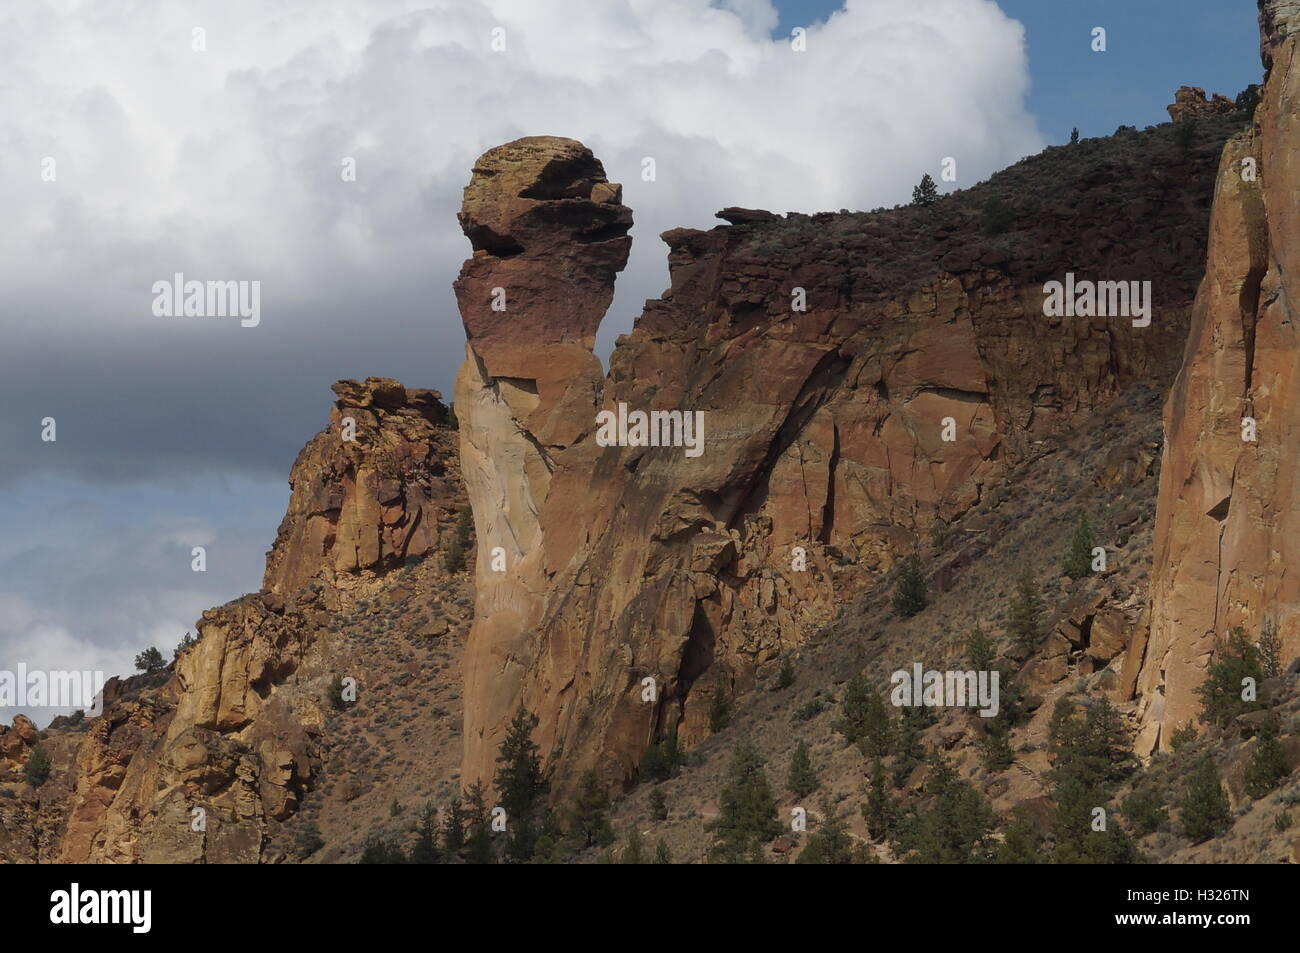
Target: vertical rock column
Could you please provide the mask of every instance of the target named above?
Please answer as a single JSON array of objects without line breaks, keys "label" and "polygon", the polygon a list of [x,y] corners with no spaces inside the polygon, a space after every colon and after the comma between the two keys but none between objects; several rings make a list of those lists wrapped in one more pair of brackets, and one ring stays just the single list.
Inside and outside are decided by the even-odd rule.
[{"label": "vertical rock column", "polygon": [[539,517],[555,466],[554,457],[593,427],[604,373],[593,351],[597,328],[612,298],[616,275],[625,266],[630,248],[631,210],[621,204],[621,187],[607,181],[602,165],[579,141],[553,137],[528,137],[491,149],[476,162],[458,219],[474,250],[454,285],[467,337],[466,356],[455,385],[455,408],[460,430],[462,470],[474,515],[478,549],[476,616],[465,654],[464,782],[490,781],[498,738],[519,702],[523,677],[534,656],[533,634],[545,605],[544,541]]},{"label": "vertical rock column", "polygon": [[[1285,659],[1300,653],[1300,497],[1295,456],[1300,445],[1300,344],[1296,311],[1300,296],[1300,210],[1295,199],[1300,183],[1300,69],[1294,68],[1300,36],[1300,1],[1260,0],[1261,52],[1268,75],[1252,129],[1234,138],[1225,147],[1216,188],[1206,274],[1196,301],[1185,360],[1165,408],[1166,439],[1158,507],[1150,636],[1139,677],[1144,724],[1138,750],[1167,747],[1174,728],[1196,718],[1200,705],[1195,690],[1203,682],[1216,639],[1240,625],[1256,640],[1265,624],[1277,625]],[[1247,417],[1254,421],[1256,439],[1248,441]]]}]

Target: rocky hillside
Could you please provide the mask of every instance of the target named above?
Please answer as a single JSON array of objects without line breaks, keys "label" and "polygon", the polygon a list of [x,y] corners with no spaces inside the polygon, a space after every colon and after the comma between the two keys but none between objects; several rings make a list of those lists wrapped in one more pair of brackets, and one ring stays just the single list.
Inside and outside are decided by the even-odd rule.
[{"label": "rocky hillside", "polygon": [[[1290,773],[1300,755],[1300,691],[1289,537],[1297,508],[1283,455],[1295,418],[1289,246],[1295,245],[1294,56],[1300,9],[1292,0],[1260,0],[1265,82],[1255,114],[1187,87],[1170,107],[1175,123],[1044,150],[974,187],[901,209],[799,215],[727,207],[717,228],[665,232],[671,285],[618,341],[606,373],[591,349],[629,251],[632,213],[592,152],[574,140],[532,136],[489,150],[475,164],[459,218],[472,252],[454,286],[468,339],[451,416],[437,393],[378,378],[337,383],[329,425],[302,450],[289,477],[293,492],[259,591],[204,614],[195,641],[162,670],[109,683],[103,716],[0,728],[0,860],[16,862],[340,862],[416,850],[422,810],[442,809],[481,781],[490,797],[513,719],[525,708],[547,788],[534,859],[604,859],[603,836],[561,839],[558,818],[592,826],[612,798],[614,831],[659,843],[675,861],[710,860],[730,770],[774,779],[781,824],[749,854],[773,861],[832,854],[860,860],[1297,860],[1290,810],[1300,797]],[[896,669],[994,669],[1005,678],[1001,720],[952,709],[869,715]],[[1136,282],[1132,306],[1059,313],[1046,305],[1050,283]],[[1202,681],[1256,672],[1261,700],[1222,705],[1200,726]],[[1225,779],[1210,838],[1194,833],[1196,780],[1212,769]],[[1216,647],[1238,625],[1251,646],[1278,632],[1272,667]],[[1104,567],[1062,569],[1081,539],[1104,549]],[[1089,811],[1101,806],[1121,819],[1104,839],[1084,839]],[[43,784],[27,777],[38,748],[51,763]],[[1260,752],[1287,768],[1261,787]],[[458,844],[442,859],[509,854]],[[791,760],[808,751],[801,781],[786,784]],[[787,830],[796,807],[809,812],[809,832]],[[971,822],[952,844],[944,812]]]},{"label": "rocky hillside", "polygon": [[[604,379],[589,348],[626,256],[630,215],[590,152],[571,140],[533,138],[494,149],[478,160],[460,219],[475,249],[456,286],[469,344],[456,389],[464,471],[480,539],[476,620],[466,655],[466,777],[489,779],[504,727],[520,703],[538,715],[542,755],[555,757],[558,787],[590,767],[612,786],[632,782],[643,749],[672,732],[688,747],[704,739],[712,697],[747,693],[762,670],[831,620],[846,596],[914,549],[934,526],[955,521],[997,488],[1038,441],[1079,421],[1132,385],[1164,389],[1175,372],[1202,266],[1215,166],[1224,137],[1243,123],[1240,117],[1202,121],[1186,139],[1167,126],[1053,149],[929,206],[877,212],[779,216],[756,210],[724,209],[727,226],[666,232],[672,286],[617,344]],[[1066,278],[1151,282],[1153,310],[1146,327],[1129,316],[1045,317],[1043,284]],[[698,455],[681,446],[602,446],[595,429],[598,412],[702,412],[705,439]],[[643,700],[646,678],[654,679],[653,703]]]},{"label": "rocky hillside", "polygon": [[[0,733],[0,860],[48,862],[271,862],[305,855],[294,834],[309,824],[331,843],[321,857],[337,858],[359,844],[370,818],[408,792],[453,784],[459,759],[459,656],[471,606],[466,575],[447,571],[445,556],[457,537],[456,517],[465,506],[452,426],[436,391],[406,389],[390,379],[338,382],[330,424],[305,447],[292,468],[290,506],[268,558],[264,589],[203,614],[196,637],[163,672],[108,682],[103,717],[57,721],[40,734],[25,720]],[[49,780],[34,790],[19,771],[39,743],[53,761]],[[332,699],[331,685],[341,677],[356,681],[355,700]]]}]

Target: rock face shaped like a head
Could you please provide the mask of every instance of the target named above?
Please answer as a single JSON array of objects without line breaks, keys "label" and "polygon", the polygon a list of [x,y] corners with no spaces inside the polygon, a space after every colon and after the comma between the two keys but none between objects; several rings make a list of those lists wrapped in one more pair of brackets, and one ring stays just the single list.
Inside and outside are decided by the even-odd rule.
[{"label": "rock face shaped like a head", "polygon": [[489,150],[476,162],[458,219],[475,252],[466,263],[455,286],[468,340],[492,377],[534,377],[536,348],[572,343],[591,349],[599,323],[610,303],[616,275],[625,266],[630,249],[631,210],[621,204],[621,186],[609,183],[599,160],[577,140],[554,137],[526,137]]}]

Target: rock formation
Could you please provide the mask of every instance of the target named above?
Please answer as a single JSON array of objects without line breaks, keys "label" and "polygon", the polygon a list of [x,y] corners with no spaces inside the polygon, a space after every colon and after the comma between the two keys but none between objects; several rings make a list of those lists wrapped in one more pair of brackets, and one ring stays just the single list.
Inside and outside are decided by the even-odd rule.
[{"label": "rock formation", "polygon": [[1240,625],[1255,639],[1266,625],[1277,626],[1286,658],[1300,653],[1300,581],[1293,570],[1299,558],[1300,494],[1291,460],[1300,437],[1300,404],[1295,391],[1300,370],[1295,304],[1300,298],[1300,213],[1295,200],[1300,142],[1300,71],[1294,68],[1300,25],[1300,5],[1290,0],[1260,0],[1261,48],[1267,76],[1252,127],[1231,139],[1224,148],[1217,179],[1205,278],[1197,295],[1184,362],[1165,407],[1166,441],[1161,475],[1150,635],[1139,685],[1144,701],[1143,750],[1167,745],[1172,728],[1195,718],[1200,703],[1195,695],[1218,638]]},{"label": "rock formation", "polygon": [[[540,716],[535,738],[555,766],[557,792],[580,771],[595,767],[609,784],[628,782],[647,743],[672,731],[688,746],[706,735],[710,699],[747,691],[763,666],[828,622],[843,591],[885,570],[935,524],[961,516],[1031,445],[1137,381],[1163,386],[1172,375],[1186,330],[1208,204],[1212,152],[1199,145],[1181,156],[1166,130],[1144,135],[1142,163],[1078,146],[1038,157],[1036,175],[1017,166],[959,199],[893,213],[777,216],[760,210],[725,208],[726,227],[667,231],[671,287],[618,343],[603,383],[590,344],[627,253],[629,214],[592,154],[572,140],[533,137],[492,149],[477,162],[460,219],[475,251],[455,284],[469,342],[456,389],[463,466],[479,541],[477,619],[467,648],[464,782],[490,778],[503,727],[520,704]],[[1045,317],[1043,284],[1068,273],[1097,280],[1152,280],[1156,313],[1146,328],[1125,316]],[[664,445],[612,446],[597,438],[596,413],[703,412],[703,451]]]},{"label": "rock formation", "polygon": [[1236,111],[1236,106],[1233,100],[1216,93],[1208,100],[1204,89],[1197,87],[1182,86],[1175,92],[1175,102],[1166,107],[1172,121],[1179,122],[1186,120],[1199,120],[1232,113]]},{"label": "rock formation", "polygon": [[[270,830],[293,815],[328,755],[329,739],[322,739],[329,683],[338,672],[361,673],[369,668],[365,660],[338,656],[339,623],[363,594],[375,597],[363,579],[377,579],[411,561],[444,552],[450,539],[452,518],[464,505],[452,431],[436,390],[408,390],[389,378],[337,382],[330,426],[306,445],[293,466],[291,502],[267,562],[264,590],[202,614],[196,643],[181,651],[170,673],[110,680],[104,689],[104,715],[81,723],[82,734],[50,733],[62,746],[58,775],[68,790],[41,787],[38,798],[57,807],[58,822],[43,825],[36,849],[13,844],[8,858],[67,862],[257,862],[264,859]],[[32,744],[29,722],[22,718],[11,730],[0,729],[0,760],[23,761]],[[195,809],[201,809],[202,827],[195,827]]]}]

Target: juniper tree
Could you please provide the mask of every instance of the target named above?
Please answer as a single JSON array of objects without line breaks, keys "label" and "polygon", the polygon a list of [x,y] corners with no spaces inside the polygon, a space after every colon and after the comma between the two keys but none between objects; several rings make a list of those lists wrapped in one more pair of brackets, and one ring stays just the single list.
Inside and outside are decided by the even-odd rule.
[{"label": "juniper tree", "polygon": [[641,779],[658,783],[669,779],[676,771],[680,761],[680,752],[678,746],[675,728],[664,738],[652,744],[643,752],[640,768]]},{"label": "juniper tree", "polygon": [[491,864],[494,860],[491,838],[491,820],[486,798],[486,793],[481,780],[477,780],[467,793],[468,805],[466,813],[466,861],[471,864]]},{"label": "juniper tree", "polygon": [[1210,755],[1204,755],[1192,773],[1186,794],[1180,803],[1181,822],[1187,836],[1195,843],[1203,842],[1228,830],[1232,823],[1230,804],[1216,765]]},{"label": "juniper tree", "polygon": [[911,205],[916,206],[930,206],[938,199],[938,192],[935,182],[929,174],[925,173],[919,183],[913,190]]},{"label": "juniper tree", "polygon": [[1084,512],[1077,523],[1063,567],[1063,574],[1074,579],[1086,577],[1091,573],[1094,543],[1093,533],[1088,515]]},{"label": "juniper tree", "polygon": [[1260,729],[1257,746],[1246,768],[1244,777],[1246,794],[1255,799],[1264,797],[1275,788],[1290,772],[1286,754],[1278,739],[1278,725],[1275,718],[1270,718]]},{"label": "juniper tree", "polygon": [[413,864],[436,864],[441,862],[442,856],[438,843],[437,813],[432,804],[426,804],[421,810],[418,818],[416,842],[411,852],[410,859]]},{"label": "juniper tree", "polygon": [[47,780],[51,771],[51,762],[44,745],[38,743],[32,750],[23,768],[24,777],[28,785],[34,788],[40,788]]},{"label": "juniper tree", "polygon": [[902,561],[898,578],[895,587],[892,603],[895,610],[905,618],[912,617],[925,609],[928,604],[928,588],[920,559],[916,553],[912,553]]},{"label": "juniper tree", "polygon": [[146,674],[153,674],[163,669],[166,664],[160,651],[155,647],[150,647],[135,656],[134,664],[136,669]]},{"label": "juniper tree", "polygon": [[764,763],[757,749],[750,742],[742,741],[735,747],[728,772],[727,782],[720,794],[718,817],[706,827],[714,836],[713,857],[724,862],[739,863],[761,860],[761,847],[782,832],[775,801],[764,770]]},{"label": "juniper tree", "polygon": [[807,745],[803,740],[799,741],[791,758],[787,779],[787,789],[798,798],[805,798],[817,790],[820,784],[812,765]]},{"label": "juniper tree", "polygon": [[891,727],[889,713],[882,697],[870,688],[864,675],[860,673],[849,680],[842,703],[842,715],[831,726],[845,736],[848,741],[857,745],[867,757],[882,757],[889,753],[891,737]]},{"label": "juniper tree", "polygon": [[595,771],[589,769],[581,777],[577,791],[574,795],[568,813],[569,835],[582,849],[596,846],[607,847],[614,842],[615,835],[608,819],[608,797]]},{"label": "juniper tree", "polygon": [[868,833],[875,840],[882,840],[889,834],[894,810],[893,803],[886,786],[885,771],[879,758],[873,763],[867,797],[861,809]]},{"label": "juniper tree", "polygon": [[509,824],[513,827],[530,820],[535,806],[548,787],[543,777],[538,745],[532,741],[531,733],[538,719],[521,706],[512,720],[495,760],[499,765],[494,780],[494,786],[499,796],[499,803],[506,811]]},{"label": "juniper tree", "polygon": [[983,796],[968,783],[959,778],[956,771],[937,751],[929,759],[930,772],[926,782],[924,803],[900,819],[896,826],[896,843],[900,852],[907,854],[907,862],[929,864],[963,864],[987,860],[990,850],[989,838],[996,825],[996,815]]},{"label": "juniper tree", "polygon": [[1277,633],[1276,624],[1270,621],[1264,624],[1257,646],[1259,662],[1261,671],[1265,678],[1278,678],[1282,673],[1281,643]]},{"label": "juniper tree", "polygon": [[1006,633],[1013,643],[1025,652],[1031,652],[1043,636],[1041,617],[1044,610],[1044,604],[1038,587],[1027,567],[1017,579],[1016,588],[1010,606]]},{"label": "juniper tree", "polygon": [[1217,640],[1213,660],[1208,668],[1206,680],[1196,690],[1202,701],[1201,717],[1205,722],[1224,727],[1242,713],[1264,707],[1257,696],[1253,699],[1244,698],[1246,683],[1258,687],[1264,676],[1257,647],[1248,642],[1243,628],[1237,627],[1231,630],[1226,640]]},{"label": "juniper tree", "polygon": [[1168,822],[1168,815],[1161,792],[1154,786],[1138,787],[1124,799],[1121,805],[1121,810],[1125,819],[1135,835],[1140,837],[1152,833]]},{"label": "juniper tree", "polygon": [[459,796],[451,801],[442,830],[443,847],[447,852],[452,853],[460,851],[465,846],[465,836],[466,814]]},{"label": "juniper tree", "polygon": [[1003,838],[994,855],[993,860],[995,864],[1042,864],[1045,860],[1043,853],[1043,837],[1026,812],[1017,807],[1012,812],[1004,825]]},{"label": "juniper tree", "polygon": [[1077,145],[1079,141],[1079,131],[1077,127],[1073,127],[1071,132],[1070,141],[1070,145]]},{"label": "juniper tree", "polygon": [[652,789],[649,801],[651,817],[657,821],[665,821],[668,817],[668,808],[665,795],[662,788],[657,786]]},{"label": "juniper tree", "polygon": [[837,816],[829,799],[824,797],[821,804],[822,822],[810,837],[808,843],[796,859],[796,864],[859,864],[865,862],[865,851],[854,842],[848,831],[846,822]]}]

